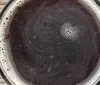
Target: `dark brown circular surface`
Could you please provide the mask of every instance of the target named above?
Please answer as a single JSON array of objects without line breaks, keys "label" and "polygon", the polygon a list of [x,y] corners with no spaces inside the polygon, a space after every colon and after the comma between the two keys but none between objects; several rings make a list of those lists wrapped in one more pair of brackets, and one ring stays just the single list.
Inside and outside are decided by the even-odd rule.
[{"label": "dark brown circular surface", "polygon": [[19,72],[27,81],[34,84],[43,85],[75,85],[75,84],[80,82],[86,78],[93,70],[97,63],[99,56],[99,36],[98,29],[92,17],[88,11],[82,6],[78,3],[74,2],[74,0],[32,0],[28,2],[21,8],[19,8],[12,22],[10,27],[11,37],[10,41],[11,45],[12,53],[14,61]]}]

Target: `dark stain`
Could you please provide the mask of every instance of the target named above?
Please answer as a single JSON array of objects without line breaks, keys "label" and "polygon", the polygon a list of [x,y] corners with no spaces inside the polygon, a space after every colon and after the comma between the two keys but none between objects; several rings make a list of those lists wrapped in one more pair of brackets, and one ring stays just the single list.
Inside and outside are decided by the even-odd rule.
[{"label": "dark stain", "polygon": [[5,39],[7,40],[10,39],[10,34],[6,34],[4,38]]}]

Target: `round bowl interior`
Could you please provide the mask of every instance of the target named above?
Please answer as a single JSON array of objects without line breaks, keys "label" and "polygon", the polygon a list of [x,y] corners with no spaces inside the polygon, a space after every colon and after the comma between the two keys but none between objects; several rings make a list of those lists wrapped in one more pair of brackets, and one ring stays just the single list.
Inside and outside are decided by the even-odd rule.
[{"label": "round bowl interior", "polygon": [[[9,31],[9,26],[17,10],[17,8],[23,5],[24,5],[25,1],[26,0],[16,0],[12,2],[8,7],[1,18],[0,25],[0,65],[2,70],[7,78],[11,83],[13,85],[32,85],[32,84],[27,82],[18,72],[12,58],[12,56],[9,40],[9,36],[10,38]],[[98,27],[99,29],[100,27],[100,11],[96,5],[97,4],[95,4],[90,0],[78,0],[78,2],[84,6],[92,15],[93,16]],[[99,59],[98,64],[94,70],[88,78],[76,85],[95,85],[100,79],[100,61]]]}]

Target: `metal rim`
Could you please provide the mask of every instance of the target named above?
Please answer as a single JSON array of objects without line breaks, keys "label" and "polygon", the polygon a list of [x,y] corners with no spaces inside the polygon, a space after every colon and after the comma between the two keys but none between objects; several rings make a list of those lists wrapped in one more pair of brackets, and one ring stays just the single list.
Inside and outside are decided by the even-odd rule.
[{"label": "metal rim", "polygon": [[[9,28],[10,22],[11,22],[13,17],[16,12],[18,7],[22,6],[25,2],[25,0],[16,0],[14,1],[8,6],[6,10],[2,15],[0,25],[0,65],[2,70],[7,78],[11,83],[13,85],[31,85],[31,84],[24,80],[19,73],[18,73],[13,61],[12,56],[10,49],[9,39],[5,38],[5,37],[9,35]],[[99,25],[100,21],[100,11],[94,4],[91,0],[79,0],[77,1],[83,5],[88,9],[93,16],[97,24],[98,28],[100,28],[100,23]],[[95,69],[88,78],[76,85],[95,85],[100,79],[100,59],[97,66]]]},{"label": "metal rim", "polygon": [[8,7],[13,1],[14,0],[10,0],[2,10],[0,14],[0,20],[5,11]]}]

